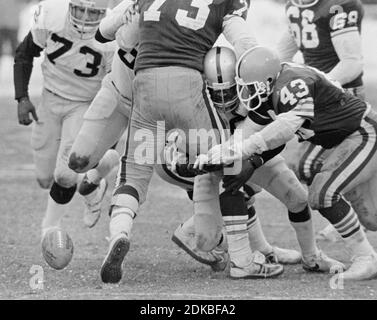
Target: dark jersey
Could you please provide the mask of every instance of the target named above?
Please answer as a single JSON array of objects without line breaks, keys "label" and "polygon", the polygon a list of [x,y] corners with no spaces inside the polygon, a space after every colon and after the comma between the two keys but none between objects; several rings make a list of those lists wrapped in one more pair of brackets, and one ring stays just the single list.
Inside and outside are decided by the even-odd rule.
[{"label": "dark jersey", "polygon": [[360,128],[360,124],[367,109],[367,104],[360,99],[348,93],[336,86],[327,78],[325,74],[313,68],[294,64],[283,64],[283,68],[277,80],[272,97],[276,115],[290,111],[306,120],[303,126],[297,133],[302,140],[307,140],[326,149],[332,148],[339,144],[348,136]]},{"label": "dark jersey", "polygon": [[[340,34],[356,30],[361,32],[361,25],[364,11],[360,0],[321,0],[315,6],[307,8],[300,8],[292,4],[289,0],[286,7],[286,13],[290,23],[290,30],[296,41],[298,47],[303,54],[304,60],[307,65],[314,67],[326,73],[330,72],[339,62],[338,56],[332,43],[332,38]],[[362,85],[362,73],[360,76],[351,82],[343,86],[346,88],[358,87]]]},{"label": "dark jersey", "polygon": [[147,68],[171,66],[181,66],[196,69],[201,72],[203,71],[203,60],[205,55],[212,47],[222,32],[224,20],[233,15],[237,15],[246,18],[248,7],[250,0],[139,0],[141,16],[140,14],[139,54],[136,61],[135,71]]}]

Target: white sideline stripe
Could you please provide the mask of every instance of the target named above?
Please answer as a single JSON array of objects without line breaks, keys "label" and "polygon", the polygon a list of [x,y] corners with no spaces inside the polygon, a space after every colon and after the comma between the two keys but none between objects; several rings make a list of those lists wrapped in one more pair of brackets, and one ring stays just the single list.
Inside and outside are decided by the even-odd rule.
[{"label": "white sideline stripe", "polygon": [[[168,298],[188,298],[207,299],[213,298],[214,300],[229,299],[246,298],[258,300],[264,300],[262,299],[273,300],[283,299],[285,298],[274,296],[265,296],[231,295],[216,295],[196,294],[172,293],[150,292],[146,293],[134,292],[121,292],[118,294],[109,294],[106,292],[92,292],[94,291],[86,293],[75,293],[70,295],[70,299],[77,297],[89,296],[93,297],[95,296],[99,297],[115,299],[116,298],[121,299],[125,297],[154,297],[158,298],[162,296]],[[25,295],[16,299],[25,299],[36,298],[34,295]],[[103,285],[107,287],[111,288],[111,285]],[[285,299],[292,299],[292,297],[288,297],[290,298]],[[40,294],[43,295],[43,292]]]}]

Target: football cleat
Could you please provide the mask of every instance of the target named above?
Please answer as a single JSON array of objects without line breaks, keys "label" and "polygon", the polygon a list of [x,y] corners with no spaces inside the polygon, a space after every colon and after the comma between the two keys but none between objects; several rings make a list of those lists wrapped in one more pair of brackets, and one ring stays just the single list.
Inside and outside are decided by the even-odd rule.
[{"label": "football cleat", "polygon": [[221,271],[225,269],[229,259],[226,250],[220,247],[220,245],[213,250],[209,252],[207,252],[197,249],[196,246],[195,238],[193,233],[186,234],[183,230],[181,223],[173,233],[172,240],[176,245],[182,249],[198,262],[211,266],[214,271]]},{"label": "football cleat", "polygon": [[230,261],[229,253],[220,245],[213,250],[209,253],[211,254],[215,257],[216,261],[216,262],[210,265],[212,270],[215,272],[220,272],[224,271],[227,267]]},{"label": "football cleat", "polygon": [[108,252],[102,264],[100,273],[102,281],[105,283],[110,283],[114,284],[119,282],[122,277],[122,267],[123,261],[130,248],[130,243],[128,237],[125,233],[120,233],[111,239]]},{"label": "football cleat", "polygon": [[279,248],[279,247],[274,246],[272,247],[273,251],[272,252],[266,255],[266,260],[270,263],[275,263],[275,264],[279,263],[285,265],[293,264],[297,264],[301,262],[302,258],[302,257],[301,253],[296,250],[290,249]]},{"label": "football cleat", "polygon": [[369,255],[367,256],[361,256],[352,258],[352,263],[349,269],[343,273],[342,278],[345,280],[367,280],[377,278],[377,255]]},{"label": "football cleat", "polygon": [[[84,223],[86,227],[91,228],[95,226],[99,219],[101,214],[101,207],[102,201],[106,193],[108,186],[106,179],[101,179],[100,183],[94,191],[87,196],[84,196],[86,206],[83,219]],[[81,191],[85,186],[88,188],[92,188],[93,183],[89,183],[84,177],[79,189]]]},{"label": "football cleat", "polygon": [[340,272],[345,269],[345,265],[342,263],[334,259],[328,257],[324,252],[320,251],[317,254],[309,257],[303,257],[302,260],[302,265],[304,270],[310,272],[326,272],[330,273],[335,271]]},{"label": "football cleat", "polygon": [[234,262],[231,262],[230,267],[230,277],[233,279],[260,279],[273,278],[278,276],[284,272],[284,267],[279,264],[273,264],[266,262],[266,259],[262,253],[258,252],[254,252],[252,259],[249,265],[242,267],[237,266]]}]

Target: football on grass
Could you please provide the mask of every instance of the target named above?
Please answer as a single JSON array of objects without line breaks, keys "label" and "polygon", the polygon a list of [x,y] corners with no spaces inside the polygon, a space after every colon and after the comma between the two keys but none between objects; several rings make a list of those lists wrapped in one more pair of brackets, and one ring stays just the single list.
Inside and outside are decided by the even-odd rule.
[{"label": "football on grass", "polygon": [[74,249],[73,247],[73,243],[70,237],[67,232],[59,228],[52,228],[46,232],[42,242],[42,250],[43,256],[46,262],[53,268],[59,270],[64,269],[70,262],[72,258]]}]

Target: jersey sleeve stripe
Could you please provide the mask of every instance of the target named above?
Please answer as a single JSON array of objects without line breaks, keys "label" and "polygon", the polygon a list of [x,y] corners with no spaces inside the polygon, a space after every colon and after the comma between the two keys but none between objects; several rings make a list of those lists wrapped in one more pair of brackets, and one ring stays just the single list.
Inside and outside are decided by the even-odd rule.
[{"label": "jersey sleeve stripe", "polygon": [[348,33],[348,32],[352,32],[359,31],[358,27],[354,26],[356,27],[350,27],[339,30],[331,33],[331,37],[333,38],[341,34]]}]

